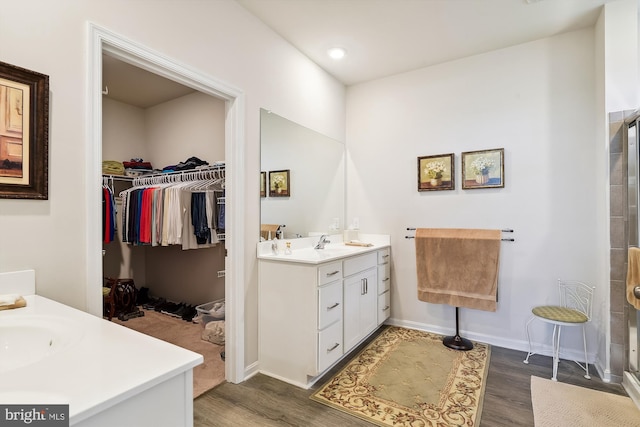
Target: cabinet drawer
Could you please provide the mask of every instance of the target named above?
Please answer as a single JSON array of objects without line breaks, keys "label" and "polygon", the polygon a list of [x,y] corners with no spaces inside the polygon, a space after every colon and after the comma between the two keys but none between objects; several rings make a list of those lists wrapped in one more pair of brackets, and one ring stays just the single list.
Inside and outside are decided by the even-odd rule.
[{"label": "cabinet drawer", "polygon": [[380,294],[390,289],[390,266],[387,262],[387,264],[379,265],[378,268],[378,280],[377,293]]},{"label": "cabinet drawer", "polygon": [[368,269],[377,265],[377,252],[372,252],[359,256],[355,256],[344,261],[343,272],[345,277],[349,276]]},{"label": "cabinet drawer", "polygon": [[390,259],[390,248],[385,248],[378,251],[377,250],[378,257],[377,264],[382,264],[389,263]]},{"label": "cabinet drawer", "polygon": [[322,372],[334,363],[343,355],[342,330],[342,322],[337,322],[326,329],[322,331],[318,332],[318,373]]},{"label": "cabinet drawer", "polygon": [[320,286],[342,278],[342,263],[340,261],[318,266],[318,282]]},{"label": "cabinet drawer", "polygon": [[334,322],[342,319],[343,302],[342,281],[339,281],[318,289],[319,294],[318,319],[318,329],[321,330]]},{"label": "cabinet drawer", "polygon": [[378,296],[378,314],[377,319],[378,325],[382,324],[386,319],[390,317],[390,291],[388,291]]}]

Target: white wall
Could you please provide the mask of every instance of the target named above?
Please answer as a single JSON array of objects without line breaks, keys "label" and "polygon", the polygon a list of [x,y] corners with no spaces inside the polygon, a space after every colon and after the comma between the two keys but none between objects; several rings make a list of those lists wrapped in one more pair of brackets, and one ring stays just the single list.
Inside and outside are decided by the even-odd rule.
[{"label": "white wall", "polygon": [[339,140],[344,140],[345,124],[344,87],[233,1],[168,0],[160,2],[154,0],[89,2],[82,0],[25,0],[18,2],[3,1],[0,17],[0,49],[2,61],[49,75],[51,102],[50,116],[49,201],[0,200],[0,272],[35,268],[39,294],[81,309],[85,307],[86,211],[84,196],[87,137],[86,121],[87,117],[88,58],[87,21],[92,22],[161,53],[174,60],[236,87],[245,92],[246,183],[245,242],[245,362],[247,366],[257,361],[257,268],[255,249],[259,234],[259,108],[269,108],[290,119]]},{"label": "white wall", "polygon": [[[602,198],[596,196],[595,115],[594,29],[586,29],[350,87],[347,92],[347,148],[349,155],[348,171],[347,221],[359,216],[361,230],[392,235],[392,317],[397,323],[449,333],[453,332],[455,317],[453,307],[423,303],[417,300],[414,241],[405,238],[407,227],[484,228],[513,228],[515,243],[504,242],[501,247],[498,309],[495,313],[461,309],[460,327],[469,337],[512,348],[523,348],[526,340],[524,329],[532,305],[555,301],[557,293],[556,278],[583,280],[597,286],[601,295],[607,284],[597,280],[596,219],[595,209]],[[505,188],[462,190],[460,152],[504,147],[505,157]],[[452,191],[417,192],[417,157],[455,152],[456,189]],[[550,342],[547,328],[534,329],[534,339]],[[577,349],[582,341],[566,336],[569,349]],[[589,332],[593,341],[601,320],[596,318]]]},{"label": "white wall", "polygon": [[127,161],[134,157],[144,158],[148,158],[146,139],[145,113],[144,109],[114,100],[104,96],[102,105],[103,111],[102,134],[103,141],[102,152],[102,160]]},{"label": "white wall", "polygon": [[225,159],[224,146],[224,133],[225,105],[224,101],[200,92],[196,92],[150,108],[145,111],[145,121],[147,148],[148,156],[154,167],[158,169],[184,161],[193,156],[212,164],[216,161]]}]

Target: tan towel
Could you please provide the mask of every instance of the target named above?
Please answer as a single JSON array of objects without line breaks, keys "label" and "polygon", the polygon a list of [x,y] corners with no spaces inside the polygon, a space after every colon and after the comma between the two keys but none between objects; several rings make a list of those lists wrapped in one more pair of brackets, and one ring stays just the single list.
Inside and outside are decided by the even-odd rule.
[{"label": "tan towel", "polygon": [[18,296],[13,303],[10,304],[0,305],[0,310],[5,310],[19,308],[25,307],[27,305],[26,301],[22,296]]},{"label": "tan towel", "polygon": [[281,225],[275,224],[261,224],[261,237],[265,240],[271,240],[275,238],[276,237],[276,233],[280,226]]},{"label": "tan towel", "polygon": [[501,234],[500,230],[468,229],[417,229],[415,238],[416,250],[416,261],[418,284],[418,297],[421,301],[489,311],[497,311],[497,284]]},{"label": "tan towel", "polygon": [[634,287],[640,285],[640,248],[633,247],[628,249],[628,268],[626,282],[626,289],[627,301],[637,309],[640,309],[640,300],[635,297],[633,291]]}]

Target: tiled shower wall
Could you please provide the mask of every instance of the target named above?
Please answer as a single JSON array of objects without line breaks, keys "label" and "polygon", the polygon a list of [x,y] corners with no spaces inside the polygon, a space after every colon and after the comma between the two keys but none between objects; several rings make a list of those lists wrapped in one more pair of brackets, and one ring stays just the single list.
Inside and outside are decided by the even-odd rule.
[{"label": "tiled shower wall", "polygon": [[610,195],[610,311],[611,347],[610,353],[611,359],[611,382],[622,382],[623,371],[628,367],[628,332],[627,322],[631,308],[626,299],[626,280],[628,239],[630,228],[634,231],[638,224],[628,224],[627,159],[627,145],[625,136],[626,128],[624,122],[625,118],[632,116],[636,111],[623,111],[609,114]]}]

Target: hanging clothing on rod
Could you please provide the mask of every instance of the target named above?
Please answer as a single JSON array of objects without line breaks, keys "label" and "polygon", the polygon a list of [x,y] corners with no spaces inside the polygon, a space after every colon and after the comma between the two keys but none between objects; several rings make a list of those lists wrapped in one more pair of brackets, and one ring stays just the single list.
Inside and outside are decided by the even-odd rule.
[{"label": "hanging clothing on rod", "polygon": [[122,241],[130,244],[160,246],[181,245],[183,249],[195,249],[215,246],[220,240],[216,232],[215,217],[216,219],[215,192],[221,192],[224,188],[224,170],[218,167],[210,169],[153,176],[145,176],[134,179],[134,187],[120,193],[123,203]]},{"label": "hanging clothing on rod", "polygon": [[102,208],[103,212],[102,219],[103,217],[102,226],[102,239],[104,243],[109,243],[114,240],[116,220],[116,207],[113,192],[113,180],[109,181],[109,178],[103,178],[102,195]]}]

